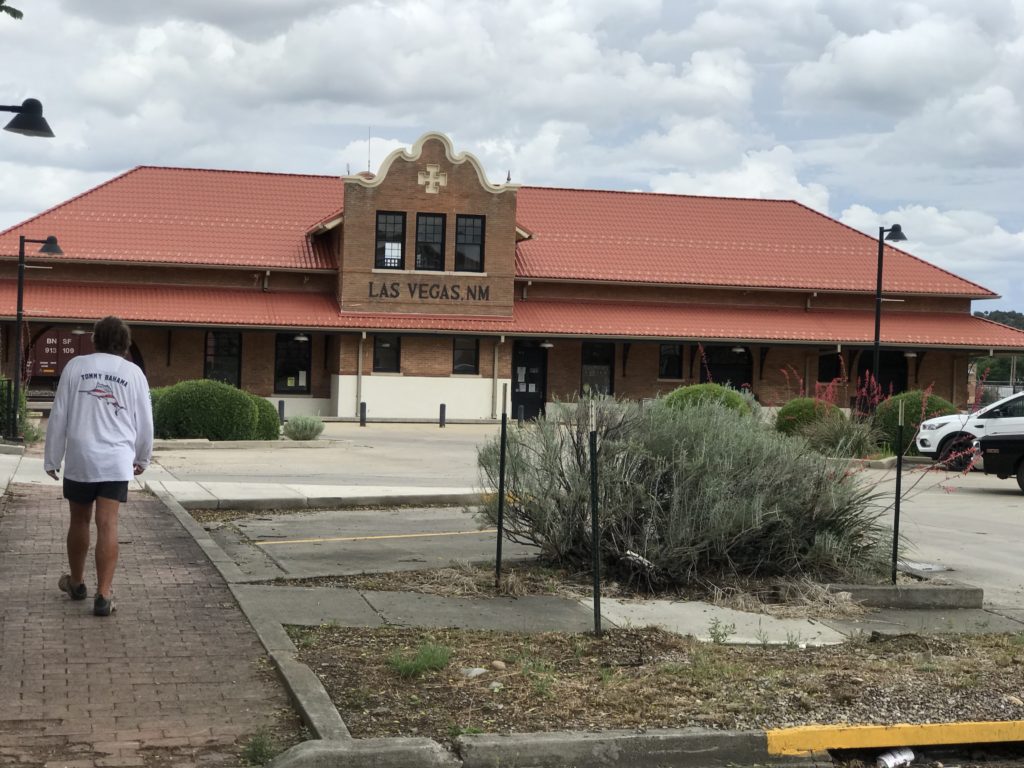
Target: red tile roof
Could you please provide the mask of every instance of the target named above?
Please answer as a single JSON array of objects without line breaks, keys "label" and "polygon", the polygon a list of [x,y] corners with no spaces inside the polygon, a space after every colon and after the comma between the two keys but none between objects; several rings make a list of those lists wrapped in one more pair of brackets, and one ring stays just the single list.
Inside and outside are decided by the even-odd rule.
[{"label": "red tile roof", "polygon": [[[516,274],[523,278],[875,292],[876,240],[792,201],[717,198],[623,192],[523,187],[518,190],[517,224],[533,236],[517,245]],[[138,167],[0,234],[0,256],[16,256],[19,233],[35,238],[56,234],[69,259],[79,260],[282,269],[337,269],[332,254],[306,234],[341,214],[344,182],[336,177],[152,167]],[[885,288],[888,293],[978,297],[994,296],[992,292],[894,248],[886,248]]]},{"label": "red tile roof", "polygon": [[0,255],[17,256],[19,233],[38,240],[54,233],[69,260],[317,270],[336,270],[334,258],[325,248],[311,245],[305,234],[312,226],[336,213],[342,205],[343,187],[340,177],[277,174],[152,167],[139,167],[0,233]]},{"label": "red tile roof", "polygon": [[[128,321],[141,324],[297,328],[335,330],[399,330],[554,337],[565,336],[594,338],[788,342],[869,344],[873,339],[873,313],[868,311],[749,307],[714,305],[536,301],[516,302],[512,319],[339,312],[334,296],[317,293],[278,293],[253,290],[86,283],[63,283],[39,280],[26,282],[24,304],[27,321],[91,321],[101,314],[117,314]],[[1024,351],[1024,332],[964,313],[934,313],[891,311],[882,314],[882,343],[909,346],[937,346]],[[9,318],[15,314],[15,281],[0,279],[0,317]]]},{"label": "red tile roof", "polygon": [[[611,338],[657,338],[687,340],[758,341],[869,344],[873,342],[874,311],[749,307],[727,305],[659,304],[526,301],[515,305],[515,329],[517,333],[539,335],[593,336]],[[888,344],[1024,350],[1024,332],[965,313],[882,311],[881,342]]]},{"label": "red tile roof", "polygon": [[[517,224],[533,233],[533,238],[518,243],[516,273],[520,278],[600,281],[868,292],[875,293],[878,241],[793,201],[702,197],[629,192],[523,187],[517,193]],[[992,297],[991,291],[886,245],[884,287],[887,293]]]},{"label": "red tile roof", "polygon": [[[511,328],[512,318],[453,318],[449,316],[340,313],[334,295],[311,292],[264,292],[257,289],[240,289],[131,284],[82,283],[30,280],[25,283],[23,310],[26,321],[93,321],[104,314],[114,314],[131,323],[216,326],[346,329],[417,329],[507,333]],[[14,318],[16,311],[16,281],[0,279],[0,318]]]}]

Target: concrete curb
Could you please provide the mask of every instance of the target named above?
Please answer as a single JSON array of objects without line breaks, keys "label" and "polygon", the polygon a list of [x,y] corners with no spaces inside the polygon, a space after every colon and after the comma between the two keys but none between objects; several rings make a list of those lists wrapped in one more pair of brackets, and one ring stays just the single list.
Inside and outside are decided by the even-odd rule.
[{"label": "concrete curb", "polygon": [[564,766],[596,766],[706,768],[735,765],[796,764],[810,759],[791,756],[779,757],[769,753],[766,733],[762,731],[716,731],[698,728],[647,731],[558,732],[503,735],[484,734],[458,737],[457,748],[462,758],[463,768],[505,768],[509,766],[529,766],[533,768],[560,768]]},{"label": "concrete curb", "polygon": [[923,747],[1007,743],[1024,741],[1024,721],[991,721],[944,723],[877,725],[812,725],[766,731],[768,751],[775,756],[806,754],[813,751],[843,749],[887,749],[897,747]]},{"label": "concrete curb", "polygon": [[159,483],[152,489],[148,483],[147,488],[155,494],[196,542],[226,582],[237,603],[256,633],[278,671],[281,679],[300,716],[313,733],[320,739],[347,740],[351,738],[342,718],[319,679],[307,666],[297,661],[297,650],[282,626],[248,610],[244,601],[240,600],[234,586],[246,578],[237,565],[171,495]]},{"label": "concrete curb", "polygon": [[828,591],[833,593],[848,592],[853,600],[869,608],[884,608],[910,610],[917,609],[983,609],[984,592],[982,588],[949,579],[934,573],[907,566],[900,562],[899,571],[920,579],[920,583],[896,585],[887,584],[873,585],[847,584],[827,584]]},{"label": "concrete curb", "polygon": [[6,443],[0,443],[0,454],[13,455],[24,455],[25,447],[23,444]]},{"label": "concrete curb", "polygon": [[983,609],[983,588],[955,582],[939,584],[925,582],[920,584],[883,585],[830,584],[827,588],[830,593],[849,592],[852,600],[869,608],[916,609]]},{"label": "concrete curb", "polygon": [[348,768],[458,768],[463,764],[456,756],[431,739],[400,737],[356,740],[348,742],[308,741],[299,744],[284,752],[268,764],[268,768],[337,768],[341,766]]},{"label": "concrete curb", "polygon": [[[225,489],[222,482],[174,481],[170,484],[177,487],[177,495],[167,488],[165,481],[149,480],[145,486],[157,495],[165,494],[185,509],[221,509],[244,510],[285,509],[330,509],[374,507],[390,505],[401,506],[468,506],[481,504],[483,493],[478,491],[420,489],[413,493],[390,493],[372,492],[343,495],[336,494],[316,495],[319,486],[288,484],[253,484],[231,483],[232,489]],[[271,490],[261,490],[264,486]]]},{"label": "concrete curb", "polygon": [[205,439],[156,439],[153,445],[153,451],[228,449],[301,448],[325,448],[332,444],[330,440],[315,440],[295,441],[284,439],[265,441],[261,440],[243,441],[239,440],[227,441],[212,441]]}]

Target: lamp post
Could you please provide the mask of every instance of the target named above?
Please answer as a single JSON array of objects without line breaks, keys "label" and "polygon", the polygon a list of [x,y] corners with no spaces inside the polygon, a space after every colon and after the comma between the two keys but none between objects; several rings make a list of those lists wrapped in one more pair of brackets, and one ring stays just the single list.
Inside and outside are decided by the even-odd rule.
[{"label": "lamp post", "polygon": [[11,411],[12,428],[11,433],[12,438],[16,440],[21,435],[18,420],[20,401],[22,370],[22,351],[23,345],[21,336],[22,330],[23,312],[24,277],[26,266],[26,243],[42,244],[39,253],[51,255],[64,255],[56,237],[52,235],[43,240],[27,238],[23,234],[19,238],[19,254],[17,284],[16,317],[15,334],[15,367],[13,383],[13,393]]},{"label": "lamp post", "polygon": [[898,242],[907,240],[899,224],[895,224],[888,228],[879,227],[878,241],[877,274],[875,302],[875,317],[873,351],[873,359],[871,372],[875,383],[878,384],[878,378],[880,362],[880,335],[882,295],[883,266],[884,252],[884,241]]},{"label": "lamp post", "polygon": [[54,134],[43,116],[43,109],[40,101],[31,98],[23,101],[22,105],[0,105],[0,111],[15,112],[15,117],[3,128],[5,130],[29,136],[52,138]]}]

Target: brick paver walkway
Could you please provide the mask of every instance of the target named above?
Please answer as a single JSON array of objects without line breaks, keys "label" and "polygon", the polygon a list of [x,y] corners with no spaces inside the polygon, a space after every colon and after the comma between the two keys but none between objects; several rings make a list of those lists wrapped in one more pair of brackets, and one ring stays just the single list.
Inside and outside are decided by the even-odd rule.
[{"label": "brick paver walkway", "polygon": [[169,511],[158,500],[134,492],[120,513],[120,561],[115,580],[116,614],[102,619],[91,615],[95,577],[91,551],[86,574],[90,599],[72,603],[56,586],[60,574],[67,571],[65,549],[66,504],[55,486],[11,485],[0,520],[0,765],[63,766],[69,767],[239,765],[238,746],[260,729],[295,725],[285,693],[269,669],[263,649],[218,573]]}]

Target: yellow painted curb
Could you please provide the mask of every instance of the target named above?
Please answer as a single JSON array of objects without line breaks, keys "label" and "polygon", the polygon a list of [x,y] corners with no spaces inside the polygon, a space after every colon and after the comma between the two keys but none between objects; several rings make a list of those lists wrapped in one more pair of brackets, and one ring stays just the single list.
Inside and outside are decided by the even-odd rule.
[{"label": "yellow painted curb", "polygon": [[1006,721],[1002,722],[964,722],[952,723],[877,725],[814,725],[766,731],[768,753],[774,755],[798,755],[831,749],[864,749],[890,747],[991,743],[1024,741],[1024,721]]}]

